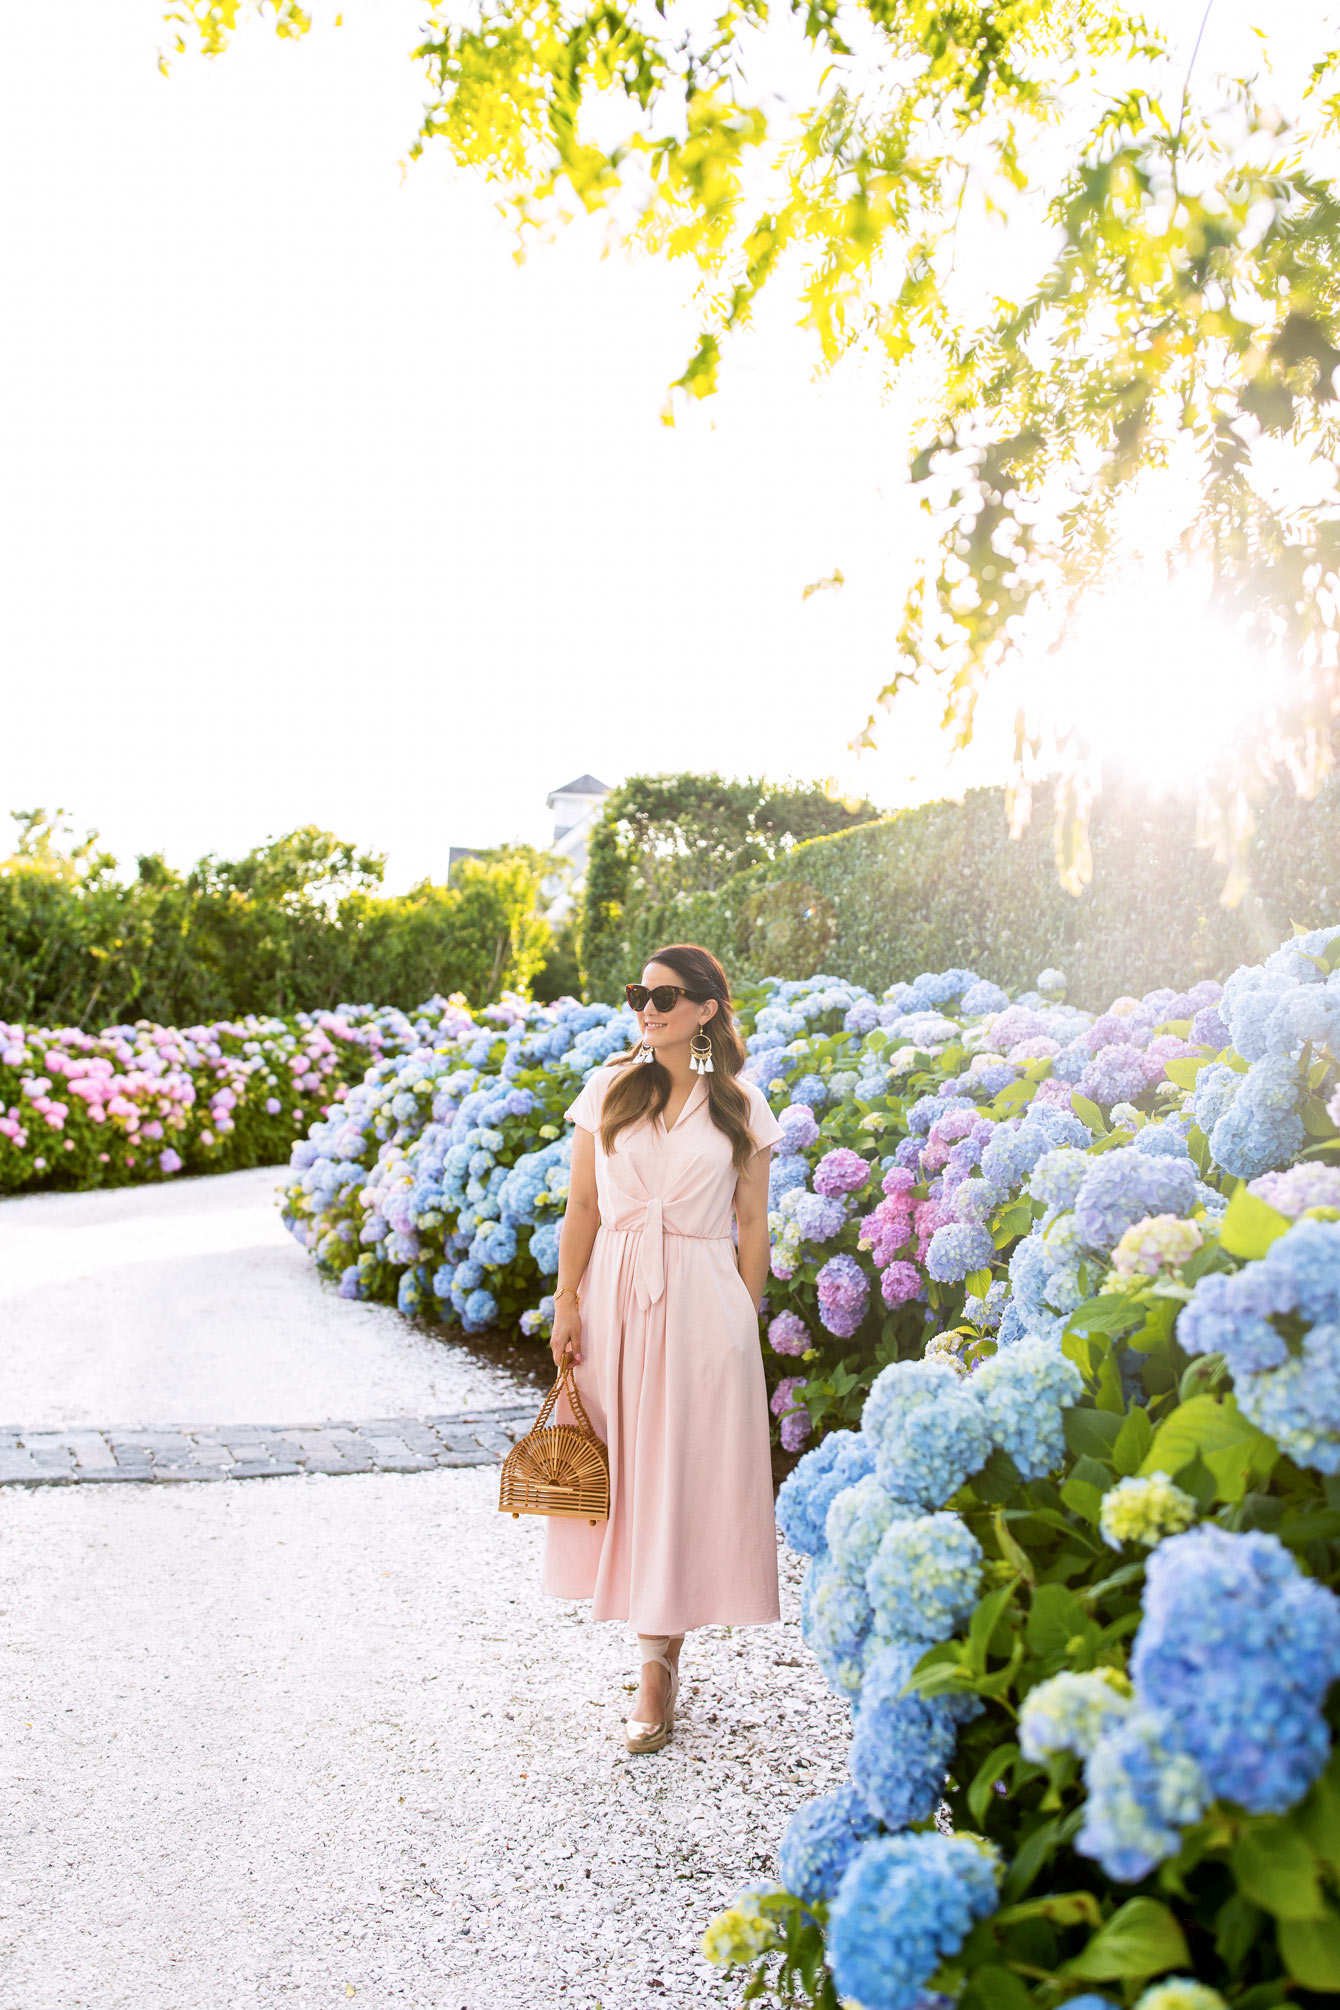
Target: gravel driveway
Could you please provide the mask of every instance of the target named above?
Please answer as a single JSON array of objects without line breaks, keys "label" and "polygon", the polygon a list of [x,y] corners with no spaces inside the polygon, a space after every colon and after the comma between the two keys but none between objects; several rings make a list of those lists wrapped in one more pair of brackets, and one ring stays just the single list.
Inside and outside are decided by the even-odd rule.
[{"label": "gravel driveway", "polygon": [[[421,2006],[421,2010],[630,2010],[736,2000],[696,1951],[703,1925],[740,1884],[772,1874],[776,1838],[790,1809],[841,1776],[848,1715],[825,1691],[795,1628],[796,1572],[784,1556],[783,1625],[691,1636],[675,1743],[648,1759],[625,1755],[618,1728],[631,1697],[634,1655],[622,1625],[592,1626],[584,1608],[540,1598],[538,1522],[497,1517],[495,1468],[472,1467],[412,1474],[0,1490],[0,2010],[234,2010],[234,2006]],[[334,1299],[275,1234],[266,1173],[121,1194],[38,1198],[0,1204],[1,1415],[22,1423],[175,1423],[233,1416],[412,1413],[515,1397],[506,1376],[378,1311]]]}]

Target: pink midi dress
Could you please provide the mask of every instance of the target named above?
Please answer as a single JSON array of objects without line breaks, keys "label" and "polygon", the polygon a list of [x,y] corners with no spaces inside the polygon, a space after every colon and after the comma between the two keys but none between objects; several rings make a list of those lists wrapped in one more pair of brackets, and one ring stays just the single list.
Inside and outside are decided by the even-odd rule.
[{"label": "pink midi dress", "polygon": [[[668,1132],[659,1117],[622,1130],[607,1156],[598,1137],[604,1096],[618,1069],[597,1069],[565,1114],[594,1135],[600,1224],[581,1289],[582,1357],[574,1376],[592,1426],[608,1446],[611,1512],[606,1523],[548,1518],[542,1590],[559,1598],[592,1599],[595,1620],[629,1620],[639,1634],[673,1636],[700,1626],[766,1624],[780,1619],[768,1408],[757,1311],[739,1271],[730,1231],[737,1177],[728,1138],[710,1119],[706,1082],[697,1076],[680,1116]],[[743,1082],[751,1102],[750,1130],[759,1150],[769,1150],[782,1134],[761,1091]],[[558,1421],[573,1421],[565,1400]]]}]

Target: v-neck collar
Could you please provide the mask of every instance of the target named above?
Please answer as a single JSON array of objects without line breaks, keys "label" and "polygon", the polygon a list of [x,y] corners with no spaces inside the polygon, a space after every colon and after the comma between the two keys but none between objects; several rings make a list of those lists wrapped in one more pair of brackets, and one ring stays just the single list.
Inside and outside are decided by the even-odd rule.
[{"label": "v-neck collar", "polygon": [[694,1106],[700,1091],[706,1091],[702,1076],[697,1076],[694,1081],[673,1125],[666,1126],[664,1120],[664,1112],[660,1113],[659,1120],[662,1124],[663,1133],[668,1138],[676,1134],[681,1127],[685,1118]]}]

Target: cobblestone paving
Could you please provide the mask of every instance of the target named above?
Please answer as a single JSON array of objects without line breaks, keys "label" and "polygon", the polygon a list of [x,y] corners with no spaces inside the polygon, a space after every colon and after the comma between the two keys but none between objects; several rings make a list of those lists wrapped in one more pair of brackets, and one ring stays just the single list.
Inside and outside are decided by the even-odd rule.
[{"label": "cobblestone paving", "polygon": [[233,1480],[312,1473],[420,1472],[439,1468],[497,1463],[534,1420],[539,1398],[525,1405],[476,1409],[422,1418],[405,1416],[365,1422],[329,1421],[317,1425],[185,1427],[153,1430],[0,1428],[0,1485],[55,1485],[142,1482],[172,1483]]}]

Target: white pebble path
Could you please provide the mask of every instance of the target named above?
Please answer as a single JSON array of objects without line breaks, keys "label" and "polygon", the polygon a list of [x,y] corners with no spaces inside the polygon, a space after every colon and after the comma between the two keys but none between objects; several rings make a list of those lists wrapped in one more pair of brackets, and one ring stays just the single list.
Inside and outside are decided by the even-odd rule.
[{"label": "white pebble path", "polygon": [[[783,1551],[784,1624],[690,1636],[676,1739],[665,1752],[637,1760],[624,1754],[619,1726],[631,1700],[635,1656],[623,1625],[592,1626],[584,1607],[548,1601],[538,1592],[539,1522],[498,1518],[495,1469],[468,1468],[419,1474],[284,1478],[215,1486],[0,1489],[0,2010],[234,2010],[234,2006],[420,2006],[420,2010],[627,2010],[739,2000],[739,1989],[703,1963],[697,1945],[705,1924],[741,1884],[773,1875],[776,1837],[793,1807],[842,1777],[848,1714],[825,1690],[794,1624],[799,1571]],[[499,1371],[323,1291],[304,1265],[302,1320],[334,1336],[348,1317],[345,1381],[327,1371],[330,1414],[351,1415],[349,1395],[395,1383],[397,1410],[439,1409],[515,1392]],[[63,1240],[117,1196],[7,1202],[0,1210],[0,1261],[13,1212],[61,1211]],[[227,1385],[244,1389],[248,1291],[238,1288]],[[45,1414],[39,1421],[187,1421],[161,1408],[126,1417]],[[97,1337],[101,1268],[83,1277],[84,1319]],[[39,1287],[27,1294],[24,1349],[40,1348]],[[144,1217],[161,1196],[168,1212],[186,1188],[129,1194]],[[287,1368],[258,1358],[255,1371],[281,1384]],[[283,1337],[268,1320],[261,1334],[267,1357]],[[384,1334],[389,1359],[378,1369],[371,1333]],[[70,1264],[55,1289],[69,1318]],[[419,1400],[411,1388],[410,1359],[422,1361]]]}]

